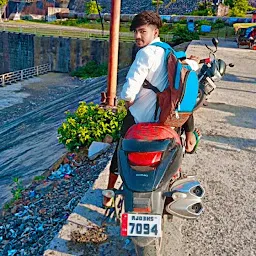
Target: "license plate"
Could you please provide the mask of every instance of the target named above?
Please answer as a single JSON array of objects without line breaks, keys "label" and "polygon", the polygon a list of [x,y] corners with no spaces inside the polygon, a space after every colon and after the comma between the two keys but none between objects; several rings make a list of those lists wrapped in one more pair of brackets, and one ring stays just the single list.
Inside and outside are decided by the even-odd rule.
[{"label": "license plate", "polygon": [[124,236],[133,236],[154,237],[161,237],[161,223],[162,219],[161,215],[157,215],[137,214],[132,214],[124,213],[122,214],[121,235]]}]

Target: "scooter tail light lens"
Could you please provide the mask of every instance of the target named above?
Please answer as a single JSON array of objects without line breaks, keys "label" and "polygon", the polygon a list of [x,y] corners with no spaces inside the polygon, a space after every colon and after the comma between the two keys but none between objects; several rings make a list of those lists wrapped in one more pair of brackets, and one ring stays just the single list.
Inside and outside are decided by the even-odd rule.
[{"label": "scooter tail light lens", "polygon": [[142,166],[157,167],[160,163],[162,155],[162,152],[149,152],[143,153],[137,152],[135,153],[130,153],[128,154],[128,158],[130,165],[135,166]]},{"label": "scooter tail light lens", "polygon": [[151,207],[148,207],[144,208],[135,208],[132,210],[136,213],[151,213]]}]

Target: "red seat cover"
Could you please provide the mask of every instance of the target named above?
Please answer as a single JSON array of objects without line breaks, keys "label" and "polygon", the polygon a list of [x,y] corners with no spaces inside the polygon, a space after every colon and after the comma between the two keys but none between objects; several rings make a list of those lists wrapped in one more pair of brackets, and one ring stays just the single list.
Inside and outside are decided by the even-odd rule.
[{"label": "red seat cover", "polygon": [[[140,123],[132,126],[127,132],[125,136],[125,139],[132,139],[148,141],[157,140],[162,140],[172,138],[174,138],[178,144],[181,144],[179,136],[175,131],[167,126],[155,123]],[[129,153],[128,158],[129,161],[131,165],[142,166],[151,166],[155,167],[156,166],[160,163],[162,155],[162,152],[147,152],[145,153],[138,152],[134,153]]]}]

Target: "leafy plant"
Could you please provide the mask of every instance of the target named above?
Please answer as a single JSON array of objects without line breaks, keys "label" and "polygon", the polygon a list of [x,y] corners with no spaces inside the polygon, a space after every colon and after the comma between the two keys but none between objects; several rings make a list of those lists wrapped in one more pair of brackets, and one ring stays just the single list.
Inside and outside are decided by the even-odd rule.
[{"label": "leafy plant", "polygon": [[11,200],[6,203],[5,203],[3,208],[6,210],[10,209],[13,205],[13,204],[15,201],[13,197]]},{"label": "leafy plant", "polygon": [[171,25],[173,24],[164,24],[160,29],[160,34],[164,34],[172,32],[171,31],[173,26]]},{"label": "leafy plant", "polygon": [[95,0],[90,0],[89,2],[85,4],[85,10],[87,15],[90,14],[98,14],[98,7],[101,12],[102,8],[99,4],[97,9],[97,4]]},{"label": "leafy plant", "polygon": [[231,16],[238,17],[245,17],[247,11],[249,6],[248,0],[234,0],[233,5],[234,3],[234,6],[231,11]]},{"label": "leafy plant", "polygon": [[108,70],[107,64],[98,64],[94,61],[89,61],[85,66],[81,67],[80,67],[76,70],[72,72],[71,73],[72,76],[80,77],[86,79],[88,78],[102,76],[107,74]]},{"label": "leafy plant", "polygon": [[45,179],[45,176],[43,176],[39,175],[41,176],[36,176],[34,177],[34,181],[41,181]]},{"label": "leafy plant", "polygon": [[123,119],[126,114],[126,112],[123,101],[119,101],[116,111],[112,111],[111,109],[104,109],[98,105],[93,103],[86,104],[85,102],[80,102],[79,106],[74,113],[67,112],[66,121],[58,128],[58,132],[59,136],[58,138],[59,142],[64,144],[70,152],[71,151],[77,150],[81,147],[88,147],[94,141],[103,141],[103,140],[107,134],[111,135],[115,141],[119,138],[119,133]]},{"label": "leafy plant", "polygon": [[212,23],[212,27],[213,29],[224,28],[225,26],[225,22],[223,20],[219,19],[216,20],[216,21]]},{"label": "leafy plant", "polygon": [[195,10],[190,13],[189,14],[189,15],[202,16],[213,16],[213,10],[210,8],[206,8],[208,9],[200,10]]},{"label": "leafy plant", "polygon": [[22,185],[22,183],[19,179],[18,177],[14,177],[13,180],[15,182],[15,186],[14,189],[12,189],[13,199],[16,200],[20,199],[22,196],[22,192],[24,189]]}]

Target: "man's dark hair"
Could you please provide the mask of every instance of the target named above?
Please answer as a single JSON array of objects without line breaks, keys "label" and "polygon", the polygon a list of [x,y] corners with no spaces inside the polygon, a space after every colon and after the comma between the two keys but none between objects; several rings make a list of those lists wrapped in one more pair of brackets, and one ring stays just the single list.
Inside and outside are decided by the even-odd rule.
[{"label": "man's dark hair", "polygon": [[135,31],[136,28],[143,25],[154,25],[159,29],[161,26],[162,28],[162,23],[161,19],[159,15],[152,11],[144,11],[136,15],[133,19],[130,27],[130,31]]}]

